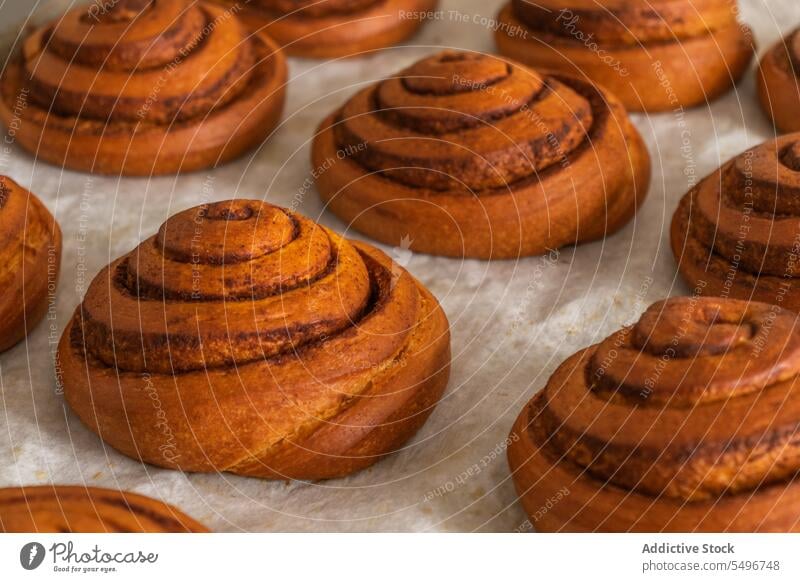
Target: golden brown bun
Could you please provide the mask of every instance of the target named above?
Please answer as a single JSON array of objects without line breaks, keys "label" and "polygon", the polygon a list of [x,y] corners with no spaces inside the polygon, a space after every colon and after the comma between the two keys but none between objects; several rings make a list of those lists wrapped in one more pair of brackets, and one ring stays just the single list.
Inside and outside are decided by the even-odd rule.
[{"label": "golden brown bun", "polygon": [[438,0],[251,0],[244,5],[237,0],[215,0],[228,8],[237,7],[237,14],[255,30],[262,30],[277,42],[288,55],[313,58],[325,58],[354,56],[399,43],[414,34],[425,19],[424,14],[436,9]]},{"label": "golden brown bun", "polygon": [[401,447],[427,419],[447,385],[450,360],[449,324],[436,299],[400,266],[369,245],[353,243],[301,216],[262,202],[239,200],[198,206],[171,217],[155,235],[97,275],[59,344],[59,362],[67,402],[87,426],[124,454],[160,466],[187,471],[222,471],[273,479],[319,479],[341,476],[365,467]]},{"label": "golden brown bun", "polygon": [[120,0],[106,10],[95,10],[98,5],[74,9],[53,23],[36,30],[25,40],[22,57],[10,64],[2,75],[0,117],[5,125],[17,127],[16,138],[23,147],[48,162],[79,170],[110,174],[144,175],[183,172],[205,168],[233,159],[263,141],[277,125],[283,105],[287,73],[285,59],[277,45],[264,34],[251,34],[236,16],[213,4],[183,0]]},{"label": "golden brown bun", "polygon": [[791,310],[800,311],[800,266],[798,262],[800,217],[800,135],[792,134],[760,145],[738,156],[702,181],[683,197],[673,217],[671,229],[671,245],[682,276],[698,293],[774,303]]},{"label": "golden brown bun", "polygon": [[646,194],[650,176],[649,156],[640,137],[628,119],[622,105],[595,86],[572,77],[543,75],[517,64],[474,53],[446,51],[420,61],[397,75],[359,92],[323,122],[313,144],[312,157],[319,192],[332,211],[355,229],[389,245],[409,244],[414,251],[446,256],[502,259],[541,254],[555,248],[599,238],[619,229],[630,219]]},{"label": "golden brown bun", "polygon": [[797,75],[800,68],[800,30],[795,30],[773,46],[764,56],[760,63],[757,78],[758,95],[763,109],[767,115],[781,132],[787,133],[800,131],[800,86]]},{"label": "golden brown bun", "polygon": [[795,436],[800,414],[800,337],[795,314],[769,304],[708,297],[671,299],[653,304],[635,326],[623,328],[602,342],[568,358],[525,408],[512,429],[508,454],[517,492],[538,531],[781,532],[800,531],[800,483],[795,478],[800,468],[800,453]]},{"label": "golden brown bun", "polygon": [[17,184],[8,177],[0,176],[0,351],[4,351],[23,339],[46,314],[48,307],[48,297],[54,295],[59,276],[61,257],[61,231],[55,219],[37,197]]},{"label": "golden brown bun", "polygon": [[529,65],[574,74],[581,72],[613,93],[631,111],[661,111],[694,106],[710,101],[727,92],[744,74],[754,54],[752,34],[748,27],[737,22],[737,4],[734,0],[651,0],[646,3],[623,0],[512,0],[500,11],[495,39],[501,53]]},{"label": "golden brown bun", "polygon": [[208,532],[206,528],[174,507],[144,496],[128,492],[90,487],[70,486],[31,486],[0,489],[0,532],[7,533],[175,533]]}]

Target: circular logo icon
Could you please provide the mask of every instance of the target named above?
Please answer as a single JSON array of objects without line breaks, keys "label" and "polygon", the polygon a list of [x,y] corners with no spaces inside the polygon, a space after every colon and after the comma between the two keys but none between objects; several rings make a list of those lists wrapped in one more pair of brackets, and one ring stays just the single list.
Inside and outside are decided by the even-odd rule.
[{"label": "circular logo icon", "polygon": [[23,568],[27,570],[33,570],[41,565],[45,557],[45,549],[43,545],[37,542],[30,542],[23,546],[20,552],[20,562]]}]

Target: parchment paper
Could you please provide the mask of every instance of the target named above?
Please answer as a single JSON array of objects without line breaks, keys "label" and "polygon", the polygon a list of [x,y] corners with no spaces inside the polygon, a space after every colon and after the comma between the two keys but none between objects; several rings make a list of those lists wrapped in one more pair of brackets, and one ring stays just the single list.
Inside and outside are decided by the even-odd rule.
[{"label": "parchment paper", "polygon": [[[23,343],[0,356],[0,486],[43,484],[82,484],[131,490],[172,503],[217,531],[525,531],[530,529],[513,489],[505,456],[506,439],[515,416],[565,357],[635,320],[648,304],[666,296],[689,292],[679,280],[668,244],[668,223],[680,197],[691,185],[737,153],[775,135],[756,103],[752,71],[738,88],[707,107],[648,116],[632,115],[653,157],[653,183],[643,208],[627,227],[607,240],[519,261],[489,263],[430,257],[385,247],[439,298],[452,324],[452,377],[447,393],[423,429],[405,450],[352,477],[319,483],[270,482],[227,475],[183,474],[140,464],[106,446],[71,414],[55,385],[52,353],[63,329],[94,275],[105,265],[153,233],[169,215],[205,201],[237,197],[260,198],[295,209],[343,233],[347,227],[324,209],[310,182],[309,143],[319,121],[354,92],[445,46],[494,52],[490,24],[502,2],[481,0],[442,1],[441,12],[406,46],[346,61],[309,61],[290,59],[290,82],[283,124],[266,144],[251,156],[211,171],[152,179],[115,179],[65,171],[38,161],[15,146],[0,148],[0,170],[36,193],[56,216],[65,234],[62,273],[53,312]],[[795,0],[741,0],[742,18],[754,28],[760,53],[800,21],[800,4]],[[23,18],[32,8],[25,0],[10,0],[0,5],[0,17],[14,40],[19,29],[10,19],[12,12]],[[68,8],[73,1],[36,3],[36,18]]]}]

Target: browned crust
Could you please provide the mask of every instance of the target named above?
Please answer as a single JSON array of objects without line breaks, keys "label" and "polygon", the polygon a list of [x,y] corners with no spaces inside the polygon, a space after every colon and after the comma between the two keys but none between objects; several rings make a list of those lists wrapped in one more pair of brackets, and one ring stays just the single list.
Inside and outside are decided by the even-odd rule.
[{"label": "browned crust", "polygon": [[[8,349],[23,339],[43,318],[47,312],[51,295],[55,292],[60,270],[62,243],[60,226],[37,197],[6,177],[0,176],[0,186],[3,202],[0,206],[0,224],[4,233],[0,236],[0,345],[0,352]],[[13,201],[5,202],[8,196],[14,197]],[[14,216],[2,216],[4,212]]]},{"label": "browned crust", "polygon": [[636,324],[616,332],[600,343],[571,356],[553,373],[544,389],[525,406],[511,431],[508,458],[517,490],[534,526],[541,531],[740,531],[800,531],[800,489],[796,477],[800,461],[800,444],[795,433],[800,412],[797,400],[800,342],[795,314],[774,305],[721,298],[680,297],[653,304]]},{"label": "browned crust", "polygon": [[[435,10],[439,0],[383,0],[375,3],[373,7],[350,14],[336,14],[315,18],[288,16],[281,17],[255,6],[243,6],[240,15],[253,29],[264,31],[276,41],[288,55],[309,58],[325,58],[352,57],[397,44],[412,36],[425,21],[425,17],[402,17],[402,13],[419,14]],[[213,0],[229,7],[235,0]]]},{"label": "browned crust", "polygon": [[758,96],[762,109],[780,132],[789,133],[800,131],[800,88],[794,63],[790,57],[789,42],[798,34],[795,30],[773,46],[764,56],[760,63],[756,76]]},{"label": "browned crust", "polygon": [[542,447],[531,439],[527,428],[531,421],[529,404],[518,417],[511,432],[508,460],[519,498],[534,527],[541,532],[722,532],[800,532],[800,483],[792,480],[739,495],[726,496],[708,501],[690,502],[649,496],[624,490],[594,477],[571,463],[551,458]]},{"label": "browned crust", "polygon": [[336,112],[323,121],[312,145],[312,167],[326,169],[317,175],[316,186],[326,206],[351,227],[383,243],[397,245],[408,242],[413,251],[445,256],[490,259],[504,259],[543,254],[552,249],[602,238],[624,226],[644,199],[650,182],[650,159],[642,139],[627,117],[625,110],[611,95],[586,82],[567,76],[557,76],[558,80],[587,97],[593,108],[594,121],[587,139],[567,156],[567,164],[553,164],[533,178],[521,180],[508,187],[482,191],[470,196],[461,192],[428,190],[411,187],[369,171],[348,156],[342,156],[335,134]]},{"label": "browned crust", "polygon": [[[23,91],[25,84],[22,64],[19,60],[9,63],[1,79],[0,119],[7,127],[13,123],[17,128],[15,138],[21,146],[41,159],[53,164],[83,171],[104,174],[142,176],[194,171],[228,162],[242,155],[263,141],[277,126],[283,109],[288,72],[284,55],[276,43],[265,34],[256,34],[252,39],[257,61],[249,82],[233,100],[201,117],[165,124],[149,122],[101,121],[58,115],[29,102]],[[27,100],[23,108],[15,105],[20,94]]]},{"label": "browned crust", "polygon": [[680,274],[696,294],[706,296],[718,296],[776,304],[796,312],[800,312],[800,279],[793,277],[781,277],[770,275],[757,275],[749,272],[740,265],[736,265],[706,246],[692,233],[691,224],[692,201],[695,194],[694,190],[686,194],[681,200],[671,222],[670,235],[671,248],[677,262]]},{"label": "browned crust", "polygon": [[661,42],[639,45],[603,47],[603,54],[590,50],[581,42],[532,30],[515,16],[509,3],[499,12],[498,19],[501,25],[495,33],[495,41],[501,54],[532,66],[559,71],[570,74],[582,73],[595,82],[605,87],[623,102],[627,110],[656,112],[696,106],[716,99],[731,89],[744,75],[754,55],[754,46],[751,29],[735,22],[704,35],[681,39],[680,42]]},{"label": "browned crust", "polygon": [[[445,390],[449,376],[450,346],[448,321],[434,297],[398,265],[369,245],[352,243],[369,268],[375,301],[345,329],[328,331],[315,340],[295,344],[283,337],[281,352],[252,359],[246,351],[241,362],[198,368],[196,361],[171,375],[160,368],[154,344],[149,348],[154,356],[144,359],[148,372],[137,371],[139,358],[116,358],[126,366],[104,363],[92,354],[99,350],[85,342],[84,330],[93,325],[91,309],[79,309],[61,338],[57,367],[67,402],[85,424],[123,454],[159,466],[186,471],[213,472],[225,471],[269,479],[322,479],[342,476],[363,468],[399,449],[422,426]],[[184,341],[179,332],[162,342],[161,351],[178,366],[199,356],[172,350],[172,337],[179,348]],[[118,319],[122,309],[136,309],[136,297],[111,302]],[[232,329],[229,341],[239,350],[251,340]],[[145,300],[165,309],[174,300],[151,297]],[[293,312],[289,289],[286,294],[274,298]],[[337,274],[333,281],[346,296],[344,272]],[[199,305],[220,310],[205,299]],[[93,301],[94,291],[90,288],[86,301]],[[326,230],[337,245],[342,240]]]},{"label": "browned crust", "polygon": [[205,527],[174,507],[148,497],[128,492],[91,487],[69,486],[29,486],[0,489],[0,531],[6,533],[197,533],[209,531]]},{"label": "browned crust", "polygon": [[[577,2],[568,0],[540,0],[536,2],[525,0],[510,0],[514,13],[530,27],[568,37],[573,29],[589,36],[602,44],[613,46],[652,42],[667,42],[699,35],[726,26],[734,19],[736,0],[694,0],[690,2],[670,0],[652,0],[646,3],[623,1],[596,3]],[[574,29],[565,28],[567,23]]]}]

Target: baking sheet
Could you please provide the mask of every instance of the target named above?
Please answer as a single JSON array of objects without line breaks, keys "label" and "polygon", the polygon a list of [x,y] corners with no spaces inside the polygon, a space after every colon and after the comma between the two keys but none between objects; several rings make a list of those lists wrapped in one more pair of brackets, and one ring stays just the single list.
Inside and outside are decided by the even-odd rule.
[{"label": "baking sheet", "polygon": [[[490,27],[501,2],[481,0],[442,1],[439,13],[406,45],[356,59],[324,62],[290,59],[290,81],[283,123],[270,140],[250,156],[217,169],[183,176],[151,179],[111,178],[71,172],[38,162],[13,145],[0,148],[0,171],[36,193],[56,216],[64,233],[62,272],[53,311],[26,341],[0,356],[0,486],[47,484],[81,484],[131,490],[175,504],[216,531],[527,531],[531,529],[515,495],[505,457],[506,438],[516,415],[565,357],[635,320],[647,304],[669,295],[689,293],[677,276],[668,243],[668,224],[679,199],[691,185],[736,154],[775,135],[757,106],[752,71],[737,89],[706,107],[633,118],[653,157],[653,183],[644,207],[627,227],[607,240],[524,260],[491,263],[431,257],[382,246],[437,295],[451,322],[453,358],[449,390],[423,429],[403,451],[352,477],[317,483],[270,482],[227,475],[186,474],[143,465],[117,453],[80,424],[57,391],[52,358],[60,334],[96,272],[155,231],[169,215],[202,202],[238,197],[259,198],[295,209],[351,237],[361,238],[324,209],[310,182],[309,143],[319,121],[354,92],[444,47],[494,52]],[[755,31],[760,53],[800,22],[800,4],[794,0],[740,0],[743,18]],[[26,0],[8,0],[0,6],[3,24],[15,13],[22,18],[32,9]],[[36,3],[35,19],[64,10],[76,2],[62,1]],[[20,26],[14,26],[4,38],[13,43]]]}]

